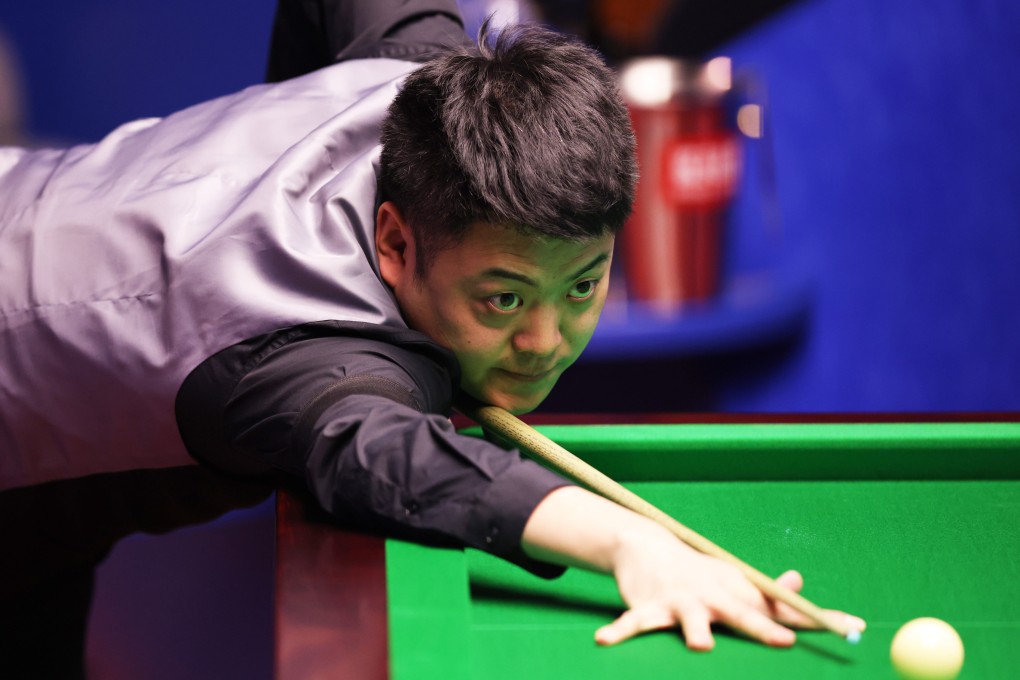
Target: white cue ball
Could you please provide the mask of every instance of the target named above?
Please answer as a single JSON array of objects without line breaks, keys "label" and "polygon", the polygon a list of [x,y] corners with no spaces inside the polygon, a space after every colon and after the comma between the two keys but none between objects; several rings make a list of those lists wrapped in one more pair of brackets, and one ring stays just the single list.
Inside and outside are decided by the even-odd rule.
[{"label": "white cue ball", "polygon": [[898,674],[905,680],[953,680],[959,675],[964,659],[964,652],[962,640],[954,628],[940,619],[926,617],[912,620],[903,625],[894,636],[891,647],[891,657],[892,663]]}]

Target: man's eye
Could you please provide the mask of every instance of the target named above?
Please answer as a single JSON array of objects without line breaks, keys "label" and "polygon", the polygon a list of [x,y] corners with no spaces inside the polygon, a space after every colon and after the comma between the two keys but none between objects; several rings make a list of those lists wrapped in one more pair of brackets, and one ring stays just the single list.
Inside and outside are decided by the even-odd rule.
[{"label": "man's eye", "polygon": [[571,290],[568,295],[571,299],[580,300],[587,299],[593,294],[596,289],[598,281],[593,279],[578,282]]},{"label": "man's eye", "polygon": [[488,304],[499,312],[509,312],[519,307],[522,303],[520,296],[515,293],[505,292],[489,297],[487,300]]}]

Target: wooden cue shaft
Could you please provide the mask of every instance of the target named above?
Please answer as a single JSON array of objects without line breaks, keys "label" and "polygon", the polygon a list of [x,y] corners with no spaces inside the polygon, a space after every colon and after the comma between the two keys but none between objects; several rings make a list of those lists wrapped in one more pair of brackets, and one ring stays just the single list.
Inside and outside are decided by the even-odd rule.
[{"label": "wooden cue shaft", "polygon": [[491,430],[554,469],[605,497],[662,525],[680,539],[700,552],[718,558],[735,566],[763,593],[773,600],[784,603],[809,618],[820,626],[845,638],[849,638],[855,632],[842,617],[833,616],[797,593],[780,585],[774,580],[678,521],[532,428],[502,408],[475,404],[458,404],[457,408],[484,427]]}]

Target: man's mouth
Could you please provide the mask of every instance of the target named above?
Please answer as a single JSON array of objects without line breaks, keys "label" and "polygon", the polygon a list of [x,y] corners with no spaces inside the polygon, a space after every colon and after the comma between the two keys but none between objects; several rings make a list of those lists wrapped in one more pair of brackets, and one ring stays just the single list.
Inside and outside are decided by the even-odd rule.
[{"label": "man's mouth", "polygon": [[523,382],[535,383],[546,379],[554,374],[554,367],[541,371],[535,371],[519,372],[506,369],[501,369],[505,374],[509,375],[512,379]]}]

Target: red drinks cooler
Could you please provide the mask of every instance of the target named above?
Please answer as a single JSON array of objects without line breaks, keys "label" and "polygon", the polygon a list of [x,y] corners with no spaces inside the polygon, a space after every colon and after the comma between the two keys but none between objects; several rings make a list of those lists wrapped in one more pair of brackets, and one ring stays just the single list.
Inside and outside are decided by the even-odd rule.
[{"label": "red drinks cooler", "polygon": [[622,234],[622,253],[629,298],[664,313],[673,313],[690,303],[710,299],[720,287],[721,256],[725,211],[735,191],[741,158],[739,138],[727,122],[723,101],[730,88],[730,61],[723,57],[700,65],[669,58],[650,57],[630,61],[620,69],[621,90],[629,106],[636,135],[640,174],[634,211]]}]

